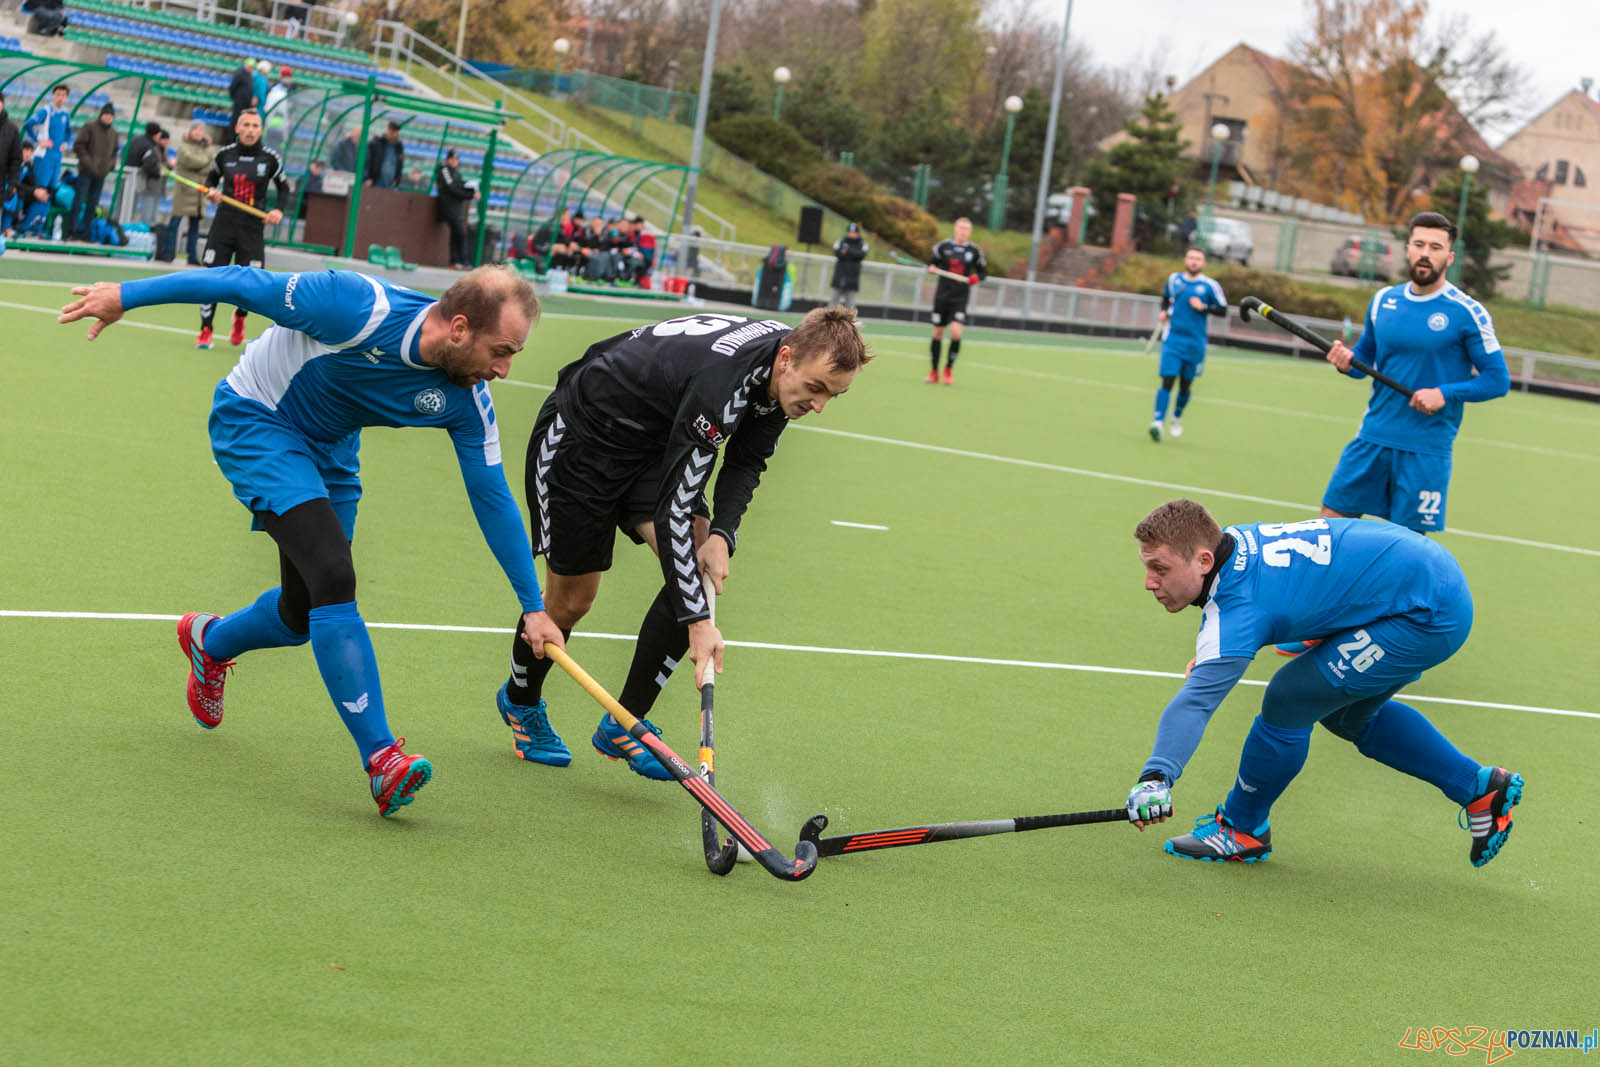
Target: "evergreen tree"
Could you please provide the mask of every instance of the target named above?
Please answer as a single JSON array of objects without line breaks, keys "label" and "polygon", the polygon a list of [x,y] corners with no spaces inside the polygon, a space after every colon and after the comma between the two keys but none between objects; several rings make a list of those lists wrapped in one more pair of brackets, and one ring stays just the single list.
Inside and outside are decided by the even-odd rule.
[{"label": "evergreen tree", "polygon": [[[1091,234],[1098,241],[1108,240],[1120,193],[1132,193],[1137,198],[1134,231],[1135,246],[1151,249],[1164,241],[1170,192],[1189,165],[1179,157],[1189,144],[1181,139],[1181,124],[1165,95],[1159,92],[1147,96],[1138,117],[1123,121],[1128,137],[1112,147],[1102,159],[1091,162],[1082,173],[1082,182],[1092,190],[1097,214],[1091,224]],[[1179,216],[1186,208],[1188,192],[1182,189],[1172,211]]]},{"label": "evergreen tree", "polygon": [[[1487,183],[1475,181],[1469,193],[1462,232],[1464,258],[1461,287],[1481,301],[1495,296],[1497,284],[1510,276],[1510,264],[1491,266],[1489,261],[1494,249],[1506,247],[1517,232],[1504,221],[1490,219]],[[1432,191],[1430,208],[1455,222],[1460,211],[1463,174],[1459,169],[1453,168],[1445,172]]]}]

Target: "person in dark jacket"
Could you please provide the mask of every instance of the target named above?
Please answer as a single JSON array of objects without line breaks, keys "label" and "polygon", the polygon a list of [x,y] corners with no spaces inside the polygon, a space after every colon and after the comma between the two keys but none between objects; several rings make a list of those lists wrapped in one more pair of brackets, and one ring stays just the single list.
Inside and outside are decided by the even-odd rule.
[{"label": "person in dark jacket", "polygon": [[106,177],[115,168],[119,155],[119,139],[114,128],[114,107],[107,102],[95,120],[84,124],[78,133],[73,145],[78,169],[73,202],[69,220],[64,229],[69,239],[91,240],[90,225],[96,216]]},{"label": "person in dark jacket", "polygon": [[867,254],[869,246],[862,236],[858,222],[850,222],[846,232],[834,245],[836,262],[831,281],[834,305],[854,309],[856,305],[856,295],[860,285],[861,264]]},{"label": "person in dark jacket", "polygon": [[330,151],[328,165],[333,170],[353,173],[356,169],[359,145],[360,130],[359,126],[352,126]]},{"label": "person in dark jacket", "polygon": [[18,193],[19,176],[22,160],[22,137],[19,129],[6,113],[4,96],[0,93],[0,205],[7,203]]},{"label": "person in dark jacket", "polygon": [[452,269],[466,269],[470,259],[466,218],[467,205],[476,198],[476,192],[464,182],[460,175],[458,153],[452,148],[436,170],[435,178],[438,216],[450,229],[450,265]]},{"label": "person in dark jacket", "polygon": [[160,201],[165,192],[165,165],[169,136],[157,123],[150,122],[145,125],[143,133],[133,138],[129,145],[125,159],[126,165],[137,168],[133,189],[133,219],[155,229]]},{"label": "person in dark jacket", "polygon": [[401,127],[398,122],[390,121],[384,134],[376,137],[369,143],[364,184],[381,188],[399,188],[404,172],[404,151],[401,139]]},{"label": "person in dark jacket", "polygon": [[231,76],[227,91],[231,101],[231,113],[228,125],[230,140],[232,131],[236,129],[241,112],[257,106],[260,102],[255,97],[254,69],[246,60]]}]

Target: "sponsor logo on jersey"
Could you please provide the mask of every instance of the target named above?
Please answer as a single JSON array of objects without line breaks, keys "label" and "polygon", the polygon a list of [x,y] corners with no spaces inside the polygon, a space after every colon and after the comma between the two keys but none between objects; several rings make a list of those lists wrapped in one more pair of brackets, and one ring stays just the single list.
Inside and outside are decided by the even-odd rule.
[{"label": "sponsor logo on jersey", "polygon": [[438,388],[428,388],[417,393],[413,400],[413,404],[416,411],[425,415],[436,415],[444,411],[446,404],[445,394]]},{"label": "sponsor logo on jersey", "polygon": [[1431,315],[1427,321],[1429,328],[1434,331],[1442,331],[1448,326],[1448,316],[1442,312],[1436,312]]},{"label": "sponsor logo on jersey", "polygon": [[715,448],[720,448],[726,439],[721,430],[702,414],[697,416],[693,424],[693,430]]},{"label": "sponsor logo on jersey", "polygon": [[286,285],[284,293],[284,305],[290,310],[294,310],[294,305],[292,299],[294,291],[297,286],[300,275],[299,272],[291,275]]},{"label": "sponsor logo on jersey", "polygon": [[268,166],[265,162],[256,163],[256,174],[258,178],[266,176]]},{"label": "sponsor logo on jersey", "polygon": [[1381,307],[1386,310],[1393,310],[1397,308],[1397,303],[1394,297],[1386,297]]}]

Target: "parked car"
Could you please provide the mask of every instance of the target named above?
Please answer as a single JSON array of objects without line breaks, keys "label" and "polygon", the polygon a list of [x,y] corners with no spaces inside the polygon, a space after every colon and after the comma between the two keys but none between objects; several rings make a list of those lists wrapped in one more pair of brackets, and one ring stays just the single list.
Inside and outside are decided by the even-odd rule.
[{"label": "parked car", "polygon": [[1253,234],[1248,224],[1239,220],[1221,217],[1214,217],[1208,221],[1203,219],[1199,221],[1195,241],[1213,258],[1224,261],[1231,260],[1247,267],[1253,251]]},{"label": "parked car", "polygon": [[1396,256],[1393,242],[1384,238],[1360,235],[1352,235],[1344,240],[1334,254],[1330,266],[1330,274],[1356,277],[1360,276],[1363,251],[1363,241],[1370,241],[1378,246],[1373,266],[1374,278],[1386,282],[1395,277]]}]

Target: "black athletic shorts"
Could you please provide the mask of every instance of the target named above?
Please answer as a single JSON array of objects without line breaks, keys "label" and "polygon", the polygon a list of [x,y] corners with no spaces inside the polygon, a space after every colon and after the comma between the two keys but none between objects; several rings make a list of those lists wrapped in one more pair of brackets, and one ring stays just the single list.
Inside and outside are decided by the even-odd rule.
[{"label": "black athletic shorts", "polygon": [[[664,467],[664,456],[617,450],[589,439],[578,439],[558,415],[554,393],[542,407],[531,436],[525,468],[525,491],[535,556],[544,555],[552,573],[571,576],[610,570],[616,531],[620,529],[635,543],[644,543],[634,528],[653,518]],[[695,515],[709,515],[703,491],[692,510]]]},{"label": "black athletic shorts", "polygon": [[954,323],[965,324],[968,299],[967,293],[963,292],[960,296],[951,298],[936,298],[932,312],[932,324],[936,326],[942,326]]},{"label": "black athletic shorts", "polygon": [[239,221],[220,215],[213,220],[202,261],[206,267],[236,265],[264,267],[264,225],[257,220]]}]

